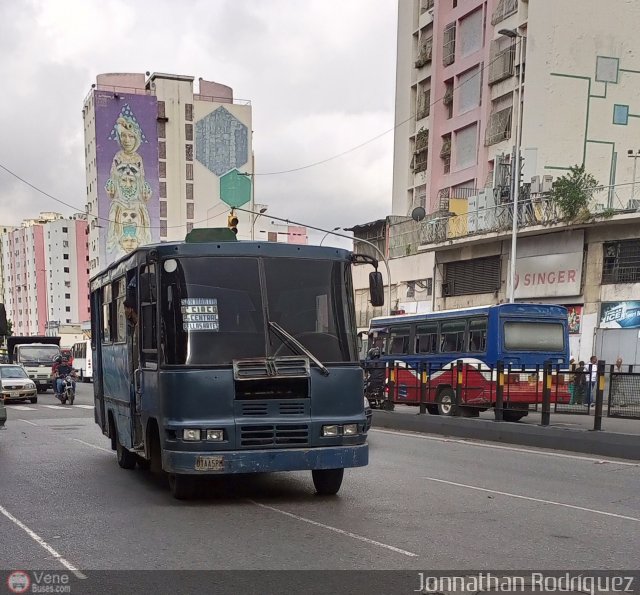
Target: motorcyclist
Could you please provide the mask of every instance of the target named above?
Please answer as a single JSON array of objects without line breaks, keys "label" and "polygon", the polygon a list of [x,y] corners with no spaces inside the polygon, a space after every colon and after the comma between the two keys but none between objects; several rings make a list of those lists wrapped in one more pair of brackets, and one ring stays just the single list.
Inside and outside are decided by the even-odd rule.
[{"label": "motorcyclist", "polygon": [[67,359],[69,358],[58,356],[55,361],[53,370],[55,378],[56,388],[55,392],[58,399],[62,401],[62,395],[64,388],[64,381],[67,376],[72,376],[72,385],[74,392],[76,388],[75,375],[75,371]]}]

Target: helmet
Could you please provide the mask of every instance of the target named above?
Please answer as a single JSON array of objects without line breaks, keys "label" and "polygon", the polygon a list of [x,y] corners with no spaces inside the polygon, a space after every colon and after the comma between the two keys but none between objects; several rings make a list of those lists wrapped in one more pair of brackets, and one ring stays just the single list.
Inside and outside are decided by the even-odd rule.
[{"label": "helmet", "polygon": [[69,360],[69,356],[67,354],[63,354],[61,357],[61,361],[64,362],[68,362]]},{"label": "helmet", "polygon": [[57,355],[54,359],[54,362],[57,363],[61,363],[63,359],[61,355]]}]

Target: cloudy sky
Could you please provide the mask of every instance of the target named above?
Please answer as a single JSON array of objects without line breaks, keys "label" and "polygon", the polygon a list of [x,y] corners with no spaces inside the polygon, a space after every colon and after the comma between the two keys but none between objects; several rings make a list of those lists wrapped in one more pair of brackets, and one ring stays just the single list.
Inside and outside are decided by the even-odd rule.
[{"label": "cloudy sky", "polygon": [[[309,165],[345,151],[393,128],[397,0],[119,0],[0,0],[0,81],[0,164],[56,197],[84,210],[85,194],[82,105],[97,73],[150,71],[189,74],[232,86],[236,98],[250,99],[253,107],[254,146],[257,173],[275,172]],[[256,202],[267,203],[271,213],[326,227],[348,226],[382,217],[391,210],[392,147],[393,136],[391,132],[357,150],[330,162],[289,174],[258,176],[256,186]],[[12,225],[45,209],[69,214],[73,211],[44,197],[0,170],[0,225]]]}]

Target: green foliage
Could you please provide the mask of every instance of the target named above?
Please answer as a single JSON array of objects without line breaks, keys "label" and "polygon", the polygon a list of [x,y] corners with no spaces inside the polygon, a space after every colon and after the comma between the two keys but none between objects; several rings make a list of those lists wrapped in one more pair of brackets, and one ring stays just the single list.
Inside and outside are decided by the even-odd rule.
[{"label": "green foliage", "polygon": [[602,213],[602,217],[606,219],[610,219],[615,213],[616,212],[615,209],[611,208],[605,208]]},{"label": "green foliage", "polygon": [[595,189],[600,185],[594,176],[586,172],[584,165],[576,165],[571,168],[567,174],[558,178],[554,181],[551,193],[552,198],[557,204],[566,218],[570,220],[574,220],[580,216],[589,215],[589,209],[588,208]]}]

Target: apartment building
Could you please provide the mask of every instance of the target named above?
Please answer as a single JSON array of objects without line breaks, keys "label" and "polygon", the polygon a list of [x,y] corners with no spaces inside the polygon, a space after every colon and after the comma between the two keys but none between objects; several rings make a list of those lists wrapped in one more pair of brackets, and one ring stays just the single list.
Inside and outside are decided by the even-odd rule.
[{"label": "apartment building", "polygon": [[2,233],[1,238],[3,259],[2,266],[2,280],[4,287],[4,299],[8,319],[12,321],[14,334],[21,335],[56,334],[57,328],[63,324],[80,323],[89,320],[88,282],[89,278],[87,234],[88,229],[86,215],[82,214],[66,219],[60,213],[41,213],[40,217],[23,221],[22,226]]}]

